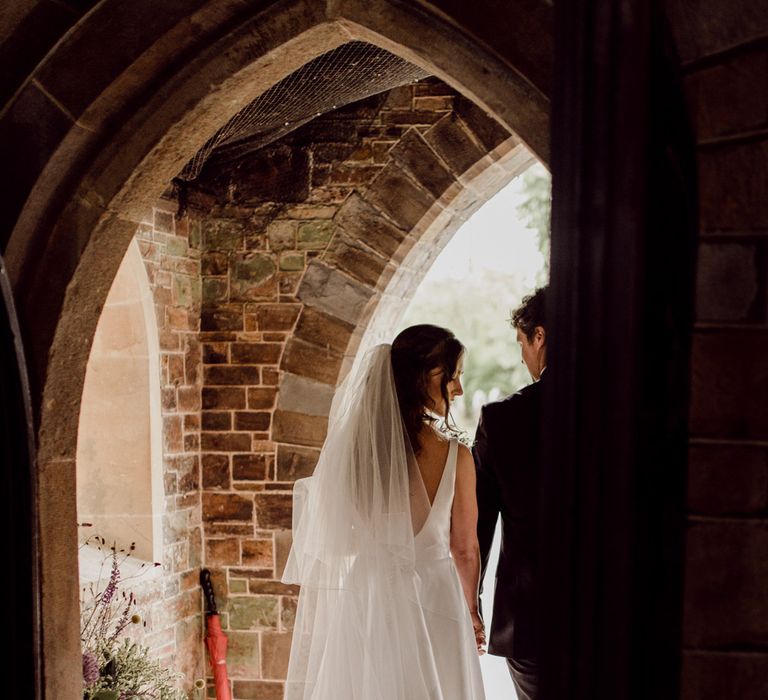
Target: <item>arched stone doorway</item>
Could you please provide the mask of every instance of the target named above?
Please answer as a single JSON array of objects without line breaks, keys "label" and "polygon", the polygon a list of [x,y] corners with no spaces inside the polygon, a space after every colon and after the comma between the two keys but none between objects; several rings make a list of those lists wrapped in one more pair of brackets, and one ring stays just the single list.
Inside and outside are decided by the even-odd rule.
[{"label": "arched stone doorway", "polygon": [[[291,2],[238,16],[236,9],[203,5],[190,17],[170,10],[158,17],[156,8],[105,2],[85,17],[51,52],[19,92],[4,116],[5,138],[16,124],[26,126],[13,148],[21,174],[4,210],[6,252],[28,334],[40,427],[41,522],[43,526],[42,561],[46,695],[59,698],[78,697],[76,582],[53,574],[57,571],[74,571],[75,531],[73,480],[78,411],[89,345],[111,280],[146,207],[156,200],[171,178],[213,130],[255,94],[316,54],[354,37],[378,43],[445,79],[516,131],[543,157],[547,153],[548,7],[526,2],[521,14],[538,39],[507,43],[501,30],[511,21],[507,7],[494,19],[492,13],[479,21],[467,16],[460,23],[476,27],[477,36],[456,30],[450,18],[457,9],[429,10],[385,2],[330,4]],[[111,61],[100,65],[100,74],[73,89],[71,67],[103,40],[102,31],[108,19],[117,27]],[[31,109],[46,132],[34,162],[23,163],[26,148],[41,135],[28,118]],[[36,17],[19,15],[20,36],[35,24]]]}]

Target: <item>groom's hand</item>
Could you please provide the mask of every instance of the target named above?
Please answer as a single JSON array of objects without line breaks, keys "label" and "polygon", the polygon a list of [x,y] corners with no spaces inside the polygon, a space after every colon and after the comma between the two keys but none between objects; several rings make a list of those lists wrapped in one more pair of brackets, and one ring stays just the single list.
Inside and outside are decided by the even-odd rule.
[{"label": "groom's hand", "polygon": [[485,645],[486,641],[484,623],[477,612],[473,612],[471,615],[474,632],[477,646],[478,654],[481,655],[485,654]]}]

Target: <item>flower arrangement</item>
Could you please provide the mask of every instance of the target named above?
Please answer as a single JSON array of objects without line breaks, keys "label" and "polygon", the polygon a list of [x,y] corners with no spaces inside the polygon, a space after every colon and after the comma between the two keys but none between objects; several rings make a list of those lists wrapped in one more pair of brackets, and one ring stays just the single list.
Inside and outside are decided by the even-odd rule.
[{"label": "flower arrangement", "polygon": [[[164,667],[151,657],[149,648],[124,635],[130,625],[146,625],[135,611],[136,601],[134,595],[120,590],[122,565],[136,547],[133,543],[128,550],[118,550],[116,546],[110,547],[102,565],[102,570],[107,563],[109,573],[105,586],[101,576],[84,591],[85,595],[81,603],[81,630],[84,700],[187,700],[187,694],[177,688],[181,675]],[[107,547],[104,538],[93,536],[86,540],[84,545],[95,544],[100,549]],[[196,693],[200,688],[196,682]]]}]

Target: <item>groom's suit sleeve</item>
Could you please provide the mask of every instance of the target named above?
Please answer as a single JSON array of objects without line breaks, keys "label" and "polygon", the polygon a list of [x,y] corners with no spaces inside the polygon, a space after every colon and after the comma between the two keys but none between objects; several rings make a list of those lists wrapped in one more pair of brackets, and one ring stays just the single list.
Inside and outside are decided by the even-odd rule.
[{"label": "groom's suit sleeve", "polygon": [[473,453],[476,469],[476,474],[478,510],[478,537],[481,560],[480,593],[483,588],[483,580],[487,569],[490,552],[501,505],[500,498],[500,485],[496,477],[496,470],[493,461],[492,441],[494,437],[492,429],[492,423],[489,419],[489,406],[484,406],[481,412]]}]

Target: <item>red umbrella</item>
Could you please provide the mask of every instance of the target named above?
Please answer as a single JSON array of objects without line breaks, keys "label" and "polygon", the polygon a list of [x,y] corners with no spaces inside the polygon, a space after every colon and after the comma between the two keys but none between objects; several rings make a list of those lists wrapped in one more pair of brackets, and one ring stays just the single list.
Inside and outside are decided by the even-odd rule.
[{"label": "red umbrella", "polygon": [[206,600],[206,626],[207,632],[205,640],[213,673],[217,700],[231,700],[231,695],[226,665],[227,638],[221,627],[220,617],[217,610],[210,573],[209,569],[201,569],[200,580]]}]

